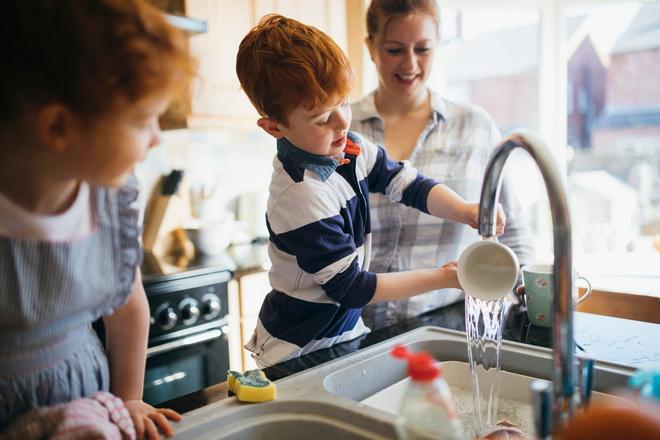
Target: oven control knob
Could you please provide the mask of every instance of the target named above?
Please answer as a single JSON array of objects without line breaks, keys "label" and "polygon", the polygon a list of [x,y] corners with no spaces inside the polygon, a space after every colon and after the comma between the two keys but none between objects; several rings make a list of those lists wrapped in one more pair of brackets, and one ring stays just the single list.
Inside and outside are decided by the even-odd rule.
[{"label": "oven control knob", "polygon": [[195,323],[198,319],[201,313],[196,300],[192,299],[187,299],[182,302],[179,306],[182,320],[182,324],[186,325],[190,325]]},{"label": "oven control knob", "polygon": [[213,294],[206,294],[202,299],[203,302],[202,307],[202,315],[204,319],[209,320],[216,318],[220,313],[221,309],[221,305],[220,300],[217,295]]},{"label": "oven control knob", "polygon": [[178,318],[173,308],[167,306],[160,311],[157,316],[157,320],[159,325],[162,330],[168,330],[172,328],[177,324]]}]

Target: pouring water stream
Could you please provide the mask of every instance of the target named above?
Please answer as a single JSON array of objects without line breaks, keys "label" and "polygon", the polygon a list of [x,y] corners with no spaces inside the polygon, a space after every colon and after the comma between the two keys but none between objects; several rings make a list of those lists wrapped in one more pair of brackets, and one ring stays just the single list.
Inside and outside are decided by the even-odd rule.
[{"label": "pouring water stream", "polygon": [[[473,431],[475,435],[483,434],[495,426],[500,386],[501,345],[506,304],[504,297],[511,287],[510,275],[513,275],[513,283],[517,277],[517,258],[506,257],[498,259],[491,254],[499,249],[489,246],[487,254],[478,255],[479,250],[466,249],[464,257],[462,254],[459,264],[467,265],[459,278],[466,289],[465,308],[466,333],[473,394]],[[479,283],[474,282],[478,280],[493,280],[489,290]],[[493,236],[483,240],[497,243],[497,238]]]},{"label": "pouring water stream", "polygon": [[474,434],[481,434],[495,426],[500,386],[499,374],[501,362],[502,324],[505,313],[505,302],[504,298],[497,300],[483,300],[472,296],[466,293],[465,306],[466,332],[468,344],[468,354],[472,383],[474,410],[473,408]]}]

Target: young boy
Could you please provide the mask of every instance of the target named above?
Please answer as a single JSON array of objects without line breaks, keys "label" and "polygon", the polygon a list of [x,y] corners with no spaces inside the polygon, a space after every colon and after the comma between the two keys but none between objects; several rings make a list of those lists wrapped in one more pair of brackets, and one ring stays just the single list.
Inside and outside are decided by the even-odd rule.
[{"label": "young boy", "polygon": [[[439,288],[459,287],[455,261],[436,268],[396,273],[375,274],[367,271],[370,257],[370,224],[368,192],[377,192],[387,195],[391,200],[411,206],[435,216],[476,226],[479,206],[467,203],[450,189],[418,174],[407,162],[393,162],[388,159],[383,148],[375,146],[348,130],[352,113],[347,101],[351,88],[352,74],[348,59],[332,39],[317,29],[279,15],[270,15],[263,18],[241,42],[237,58],[237,73],[242,87],[261,116],[257,125],[277,139],[277,155],[274,161],[267,211],[267,225],[270,233],[269,254],[272,264],[269,276],[272,287],[262,306],[254,334],[246,346],[261,367],[267,366],[351,339],[370,332],[360,318],[361,308],[368,303],[401,299]],[[504,231],[504,216],[498,215],[498,232]]]}]

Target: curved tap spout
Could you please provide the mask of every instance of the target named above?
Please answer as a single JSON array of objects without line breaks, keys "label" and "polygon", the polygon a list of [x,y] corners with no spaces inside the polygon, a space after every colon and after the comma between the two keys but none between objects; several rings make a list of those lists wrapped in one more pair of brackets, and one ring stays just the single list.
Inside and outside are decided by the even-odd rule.
[{"label": "curved tap spout", "polygon": [[509,155],[515,148],[521,148],[528,152],[539,168],[545,183],[552,215],[554,252],[554,283],[552,315],[554,353],[553,358],[554,368],[552,416],[552,423],[555,429],[562,425],[572,414],[574,409],[573,397],[574,391],[574,356],[572,278],[572,260],[571,231],[568,204],[561,175],[548,148],[540,138],[530,133],[516,133],[504,139],[494,151],[486,168],[480,201],[479,218],[479,233],[484,237],[495,236],[495,217],[502,177],[502,170]]}]

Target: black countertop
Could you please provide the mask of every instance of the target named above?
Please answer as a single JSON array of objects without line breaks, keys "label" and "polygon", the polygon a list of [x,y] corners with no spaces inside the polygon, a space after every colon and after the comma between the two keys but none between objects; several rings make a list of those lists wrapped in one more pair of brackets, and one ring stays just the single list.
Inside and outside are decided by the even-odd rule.
[{"label": "black countertop", "polygon": [[[631,366],[635,368],[660,368],[660,325],[584,313],[575,312],[575,336],[577,344],[593,359],[612,362]],[[423,326],[435,326],[454,330],[465,331],[464,302],[460,302],[372,332],[357,339],[305,355],[268,368],[264,370],[269,379],[276,380],[343,356]],[[503,331],[503,339],[549,348],[553,347],[551,329],[531,325],[527,317],[524,305],[512,305],[508,310]],[[162,404],[184,413],[227,396],[225,387],[217,384],[214,389],[203,390]]]}]

